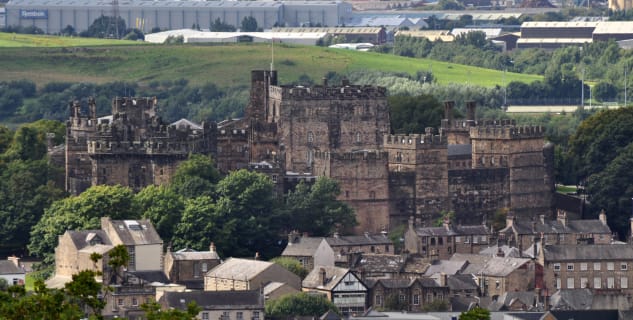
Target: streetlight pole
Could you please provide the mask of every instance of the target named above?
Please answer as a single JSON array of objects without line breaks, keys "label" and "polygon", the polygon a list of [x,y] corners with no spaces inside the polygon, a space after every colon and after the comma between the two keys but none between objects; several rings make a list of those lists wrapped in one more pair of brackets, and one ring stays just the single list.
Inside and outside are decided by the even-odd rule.
[{"label": "streetlight pole", "polygon": [[507,108],[507,90],[506,79],[506,75],[507,67],[504,68],[503,78],[504,96],[504,102],[503,107],[506,108]]},{"label": "streetlight pole", "polygon": [[585,108],[584,107],[584,80],[585,70],[583,66],[582,73],[581,90],[581,107]]}]

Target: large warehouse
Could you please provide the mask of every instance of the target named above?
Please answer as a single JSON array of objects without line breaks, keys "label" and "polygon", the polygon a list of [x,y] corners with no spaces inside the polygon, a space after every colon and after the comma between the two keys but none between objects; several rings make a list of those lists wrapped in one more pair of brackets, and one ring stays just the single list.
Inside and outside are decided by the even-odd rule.
[{"label": "large warehouse", "polygon": [[57,33],[70,24],[78,33],[85,30],[100,16],[113,16],[117,14],[126,21],[128,27],[138,27],[146,33],[156,27],[165,30],[191,28],[194,24],[204,29],[209,27],[218,17],[224,23],[239,27],[245,17],[251,16],[256,19],[259,27],[270,28],[275,25],[298,26],[310,24],[314,25],[333,26],[341,25],[352,15],[352,8],[350,4],[339,1],[166,1],[144,0],[10,0],[6,5],[6,25],[11,26],[35,26],[47,33]]}]

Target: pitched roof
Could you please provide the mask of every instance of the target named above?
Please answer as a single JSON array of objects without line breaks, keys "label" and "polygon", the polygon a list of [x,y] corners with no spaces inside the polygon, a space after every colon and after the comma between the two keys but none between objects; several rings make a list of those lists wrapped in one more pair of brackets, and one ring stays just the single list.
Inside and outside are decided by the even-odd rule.
[{"label": "pitched roof", "polygon": [[220,258],[216,251],[198,251],[186,248],[170,253],[174,260],[219,260]]},{"label": "pitched roof", "polygon": [[181,119],[177,121],[170,124],[170,126],[174,126],[180,130],[185,129],[188,127],[195,130],[203,130],[202,126],[187,119],[183,118],[181,118]]},{"label": "pitched roof", "polygon": [[434,261],[425,272],[425,275],[430,276],[436,274],[443,273],[448,275],[452,275],[460,273],[468,264],[468,261],[446,260],[440,260],[438,261]]},{"label": "pitched roof", "polygon": [[[74,245],[77,250],[81,250],[83,248],[100,244],[105,245],[112,245],[110,240],[106,233],[102,230],[89,230],[71,231],[67,231],[67,232]],[[93,245],[90,243],[94,243]]]},{"label": "pitched roof", "polygon": [[550,298],[549,306],[551,304],[551,309],[570,310],[588,310],[592,308],[593,293],[592,293],[591,289],[583,288],[581,289],[561,289],[554,293]]},{"label": "pitched roof", "polygon": [[484,266],[494,257],[492,256],[476,254],[468,254],[456,253],[448,260],[453,261],[468,261],[468,266],[461,272],[464,274],[475,274],[479,273]]},{"label": "pitched roof", "polygon": [[364,235],[342,236],[336,235],[333,237],[329,237],[325,239],[331,247],[348,246],[373,245],[393,245],[392,241],[388,238],[386,234],[372,235],[367,233]]},{"label": "pitched roof", "polygon": [[557,261],[580,260],[633,260],[633,247],[627,244],[612,244],[608,245],[557,245],[545,246],[543,252],[546,261]]},{"label": "pitched roof", "polygon": [[546,313],[546,315],[549,314],[555,319],[568,320],[566,319],[583,320],[593,320],[597,319],[604,320],[619,320],[618,310],[580,310],[576,311],[560,310],[551,310]]},{"label": "pitched roof", "polygon": [[181,292],[165,292],[160,300],[169,307],[185,310],[190,302],[195,301],[198,306],[204,310],[242,309],[264,309],[263,299],[258,289],[253,291],[203,291]]},{"label": "pitched roof", "polygon": [[320,245],[324,238],[310,237],[298,237],[297,241],[289,242],[286,247],[282,253],[282,256],[313,256]]},{"label": "pitched roof", "polygon": [[515,220],[510,227],[506,227],[499,232],[508,232],[510,229],[519,234],[538,234],[542,233],[547,234],[568,234],[572,233],[589,234],[605,234],[610,235],[611,231],[608,226],[604,224],[599,220],[568,220],[565,224],[558,220],[542,220],[538,219],[535,221]]},{"label": "pitched roof", "polygon": [[519,268],[532,260],[524,258],[492,257],[484,266],[480,272],[481,274],[489,276],[499,276],[501,277],[506,276],[515,270]]},{"label": "pitched roof", "polygon": [[25,271],[17,266],[12,261],[6,260],[0,260],[0,274],[2,275],[17,274],[25,274]]},{"label": "pitched roof", "polygon": [[125,245],[139,245],[158,244],[162,244],[163,242],[150,221],[146,219],[141,220],[109,220],[112,225],[114,230],[121,241]]},{"label": "pitched roof", "polygon": [[520,258],[522,254],[521,253],[518,248],[505,245],[500,246],[496,245],[493,245],[493,246],[485,248],[478,253],[482,255],[495,256],[501,251],[504,255],[504,257],[513,257]]},{"label": "pitched roof", "polygon": [[454,291],[469,290],[476,290],[478,287],[478,285],[474,278],[472,274],[458,274],[454,275],[447,276],[447,284],[450,289]]},{"label": "pitched roof", "polygon": [[170,282],[169,280],[163,271],[128,271],[126,272],[140,279],[146,283],[161,283],[165,284]]},{"label": "pitched roof", "polygon": [[[315,288],[327,290],[332,290],[340,281],[350,270],[346,268],[337,267],[333,266],[318,266],[313,269],[306,277],[302,282],[302,287],[307,288]],[[321,272],[323,269],[325,272],[325,285],[321,281]]]},{"label": "pitched roof", "polygon": [[461,226],[457,226],[449,225],[450,226],[434,227],[430,227],[416,228],[415,231],[418,236],[456,236],[479,235],[489,235],[490,232],[486,226],[482,225]]},{"label": "pitched roof", "polygon": [[207,272],[208,273],[204,276],[229,279],[251,279],[258,275],[267,269],[273,267],[275,264],[271,262],[237,258],[229,258],[221,264]]},{"label": "pitched roof", "polygon": [[385,254],[363,254],[358,262],[354,266],[354,268],[362,268],[364,271],[369,273],[376,272],[397,273],[402,271],[405,263],[403,258],[399,255]]},{"label": "pitched roof", "polygon": [[423,274],[427,270],[430,265],[430,263],[425,259],[421,257],[412,257],[410,256],[406,261],[404,267],[404,272],[408,273],[419,274]]}]

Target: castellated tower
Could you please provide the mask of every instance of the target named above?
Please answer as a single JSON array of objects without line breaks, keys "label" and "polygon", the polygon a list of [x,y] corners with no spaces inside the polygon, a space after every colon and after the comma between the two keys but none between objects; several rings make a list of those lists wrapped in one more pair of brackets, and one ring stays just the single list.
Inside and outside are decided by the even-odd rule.
[{"label": "castellated tower", "polygon": [[508,199],[508,206],[517,217],[527,217],[532,218],[541,214],[551,215],[553,182],[547,161],[552,161],[547,156],[544,141],[544,128],[540,126],[516,126],[512,120],[503,120],[499,121],[485,121],[482,125],[469,129],[472,141],[472,163],[473,169],[495,167],[508,169],[507,187]]},{"label": "castellated tower", "polygon": [[73,110],[69,122],[66,147],[67,191],[73,194],[79,194],[90,186],[103,184],[127,186],[137,191],[148,185],[161,185],[169,182],[179,163],[187,158],[190,153],[210,154],[215,152],[216,127],[205,123],[198,125],[184,119],[171,124],[166,124],[155,114],[156,98],[137,98],[127,97],[113,99],[112,106],[113,113],[111,117],[96,118],[94,100],[90,99],[90,116],[86,118],[81,116],[79,103],[73,104]]},{"label": "castellated tower", "polygon": [[445,136],[433,135],[433,128],[429,127],[425,129],[425,134],[397,135],[384,135],[383,149],[389,153],[390,218],[392,225],[406,224],[409,217],[415,217],[419,220],[428,223],[439,216],[440,212],[449,210],[450,206],[448,187],[448,173],[447,142]]},{"label": "castellated tower", "polygon": [[360,150],[349,152],[315,152],[313,167],[315,175],[331,177],[340,183],[341,194],[338,198],[349,204],[355,211],[359,225],[355,228],[356,233],[361,234],[366,231],[377,232],[384,230],[389,230],[390,225],[389,216],[389,192],[387,164],[389,156],[387,152],[376,150]]}]

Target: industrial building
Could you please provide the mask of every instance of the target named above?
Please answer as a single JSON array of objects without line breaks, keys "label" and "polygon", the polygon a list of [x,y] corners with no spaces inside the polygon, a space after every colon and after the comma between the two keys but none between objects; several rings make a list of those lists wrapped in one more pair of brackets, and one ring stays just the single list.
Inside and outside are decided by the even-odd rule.
[{"label": "industrial building", "polygon": [[180,29],[148,34],[145,35],[145,41],[153,43],[164,43],[170,37],[182,37],[184,43],[216,43],[257,42],[270,42],[295,44],[304,45],[315,45],[318,41],[326,36],[326,32],[215,32],[201,31],[189,29]]},{"label": "industrial building", "polygon": [[521,26],[521,37],[517,43],[517,48],[533,48],[554,49],[565,46],[581,46],[585,43],[590,43],[596,41],[607,41],[612,38],[617,41],[633,39],[633,22],[627,21],[599,21],[581,22],[577,21],[571,22],[524,22]]},{"label": "industrial building", "polygon": [[339,1],[167,1],[145,0],[10,0],[6,5],[6,26],[35,26],[47,33],[57,33],[69,25],[79,32],[86,30],[100,16],[118,16],[125,20],[127,27],[136,27],[147,33],[156,27],[165,30],[189,28],[195,25],[207,29],[216,19],[220,19],[223,23],[239,27],[244,18],[251,16],[256,19],[259,27],[270,28],[276,25],[287,26],[317,25],[328,26],[339,26],[352,14],[352,5]]}]

